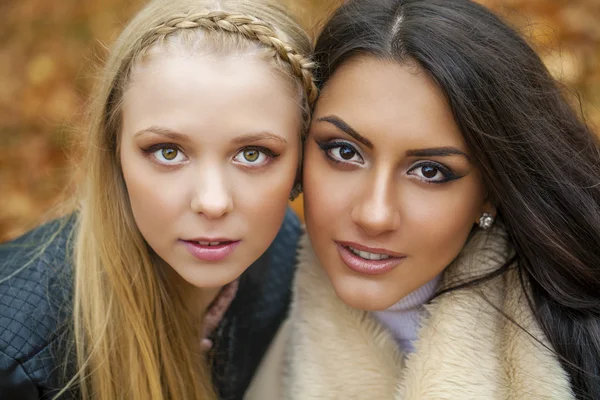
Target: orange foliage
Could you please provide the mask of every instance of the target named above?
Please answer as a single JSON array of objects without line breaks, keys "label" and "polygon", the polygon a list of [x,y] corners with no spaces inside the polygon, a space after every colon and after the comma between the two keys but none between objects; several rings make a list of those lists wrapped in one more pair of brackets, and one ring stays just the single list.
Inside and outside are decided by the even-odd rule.
[{"label": "orange foliage", "polygon": [[[0,242],[16,236],[35,225],[60,199],[69,194],[75,170],[74,165],[81,153],[76,143],[82,139],[81,124],[83,120],[85,103],[90,92],[95,74],[106,54],[106,43],[110,43],[129,18],[142,4],[142,0],[100,0],[92,1],[70,0],[53,1],[33,0],[5,0],[0,5],[0,88],[0,194]],[[581,95],[584,113],[592,126],[600,126],[600,23],[600,2],[596,0],[480,0],[506,18],[525,34],[540,52],[552,72]],[[312,33],[320,22],[341,0],[284,0]],[[301,213],[301,201],[295,201],[293,206]]]}]

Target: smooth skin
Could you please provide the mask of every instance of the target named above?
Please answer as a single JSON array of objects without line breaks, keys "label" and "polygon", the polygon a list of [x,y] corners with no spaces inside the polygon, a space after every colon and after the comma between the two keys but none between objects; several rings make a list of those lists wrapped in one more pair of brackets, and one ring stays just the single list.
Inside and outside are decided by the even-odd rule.
[{"label": "smooth skin", "polygon": [[[254,55],[192,55],[185,53],[157,53],[149,60],[136,67],[124,97],[120,159],[135,221],[147,243],[196,297],[200,303],[209,303],[221,287],[237,279],[270,245],[281,226],[297,171],[299,160],[301,115],[297,100],[297,91],[264,61]],[[210,238],[227,239],[240,242],[233,252],[220,261],[205,261],[192,256],[184,241]]]},{"label": "smooth skin", "polygon": [[[368,56],[360,56],[339,68],[327,82],[318,101],[306,145],[303,171],[306,226],[312,245],[338,296],[349,306],[364,310],[382,310],[391,306],[441,273],[461,251],[473,226],[483,212],[495,213],[493,206],[488,202],[482,180],[442,93],[432,80],[413,63],[401,64]],[[349,268],[342,258],[343,247],[349,243],[397,259],[397,265],[389,271],[379,274],[364,274]]]}]

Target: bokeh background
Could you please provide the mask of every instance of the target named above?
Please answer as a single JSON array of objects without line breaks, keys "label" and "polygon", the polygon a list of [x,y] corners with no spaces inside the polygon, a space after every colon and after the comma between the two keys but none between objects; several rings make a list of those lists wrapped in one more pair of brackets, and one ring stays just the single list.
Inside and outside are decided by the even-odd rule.
[{"label": "bokeh background", "polygon": [[[80,136],[86,101],[110,45],[130,17],[145,3],[141,0],[1,0],[0,5],[0,85],[0,243],[17,236],[57,212],[55,206],[71,194],[78,180],[77,164],[81,157]],[[540,53],[550,70],[571,89],[575,104],[580,97],[585,118],[597,133],[600,126],[600,0],[479,0],[500,14],[524,34]],[[323,19],[339,4],[341,0],[280,0],[286,3],[310,32],[314,35]],[[301,199],[292,206],[301,212]]]}]

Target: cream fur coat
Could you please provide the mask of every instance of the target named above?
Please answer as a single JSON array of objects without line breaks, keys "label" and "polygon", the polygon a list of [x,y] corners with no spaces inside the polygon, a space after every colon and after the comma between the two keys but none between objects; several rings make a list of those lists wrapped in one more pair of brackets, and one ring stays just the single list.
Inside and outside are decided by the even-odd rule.
[{"label": "cream fur coat", "polygon": [[[479,287],[451,292],[435,299],[426,306],[414,352],[406,356],[401,353],[392,337],[370,314],[349,307],[339,300],[305,237],[300,252],[300,263],[295,283],[293,303],[289,319],[283,326],[261,366],[246,396],[248,400],[288,399],[293,400],[324,399],[412,400],[423,399],[574,399],[567,376],[554,354],[495,310],[494,305],[547,346],[547,341],[532,315],[515,270],[511,270]],[[497,227],[487,231],[477,231],[471,238],[458,258],[445,270],[442,285],[450,285],[454,282],[475,277],[497,268],[508,259],[512,251],[501,228]]]}]

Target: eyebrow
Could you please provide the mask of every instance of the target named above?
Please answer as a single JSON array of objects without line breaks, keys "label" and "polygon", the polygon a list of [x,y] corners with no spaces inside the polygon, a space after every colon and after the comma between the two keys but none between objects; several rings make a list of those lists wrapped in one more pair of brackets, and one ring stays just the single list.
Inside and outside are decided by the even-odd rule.
[{"label": "eyebrow", "polygon": [[235,138],[230,141],[234,144],[247,144],[257,142],[263,140],[274,140],[282,143],[287,145],[287,140],[280,136],[273,133],[266,131],[261,132],[245,134]]},{"label": "eyebrow", "polygon": [[[244,134],[231,140],[231,142],[236,145],[241,144],[248,144],[263,140],[275,140],[285,144],[288,143],[286,139],[273,133],[266,131],[261,132]],[[136,137],[149,132],[156,134],[175,140],[191,142],[192,140],[188,135],[174,131],[168,128],[157,126],[153,126],[139,131],[133,136]]]},{"label": "eyebrow", "polygon": [[407,156],[418,157],[433,157],[437,156],[441,157],[456,156],[462,156],[466,158],[470,163],[471,159],[465,152],[453,147],[438,147],[436,148],[416,149],[408,150],[406,153]]},{"label": "eyebrow", "polygon": [[134,137],[140,136],[146,133],[152,133],[172,139],[182,141],[191,142],[191,138],[187,135],[182,133],[177,132],[168,128],[157,126],[151,126],[151,127],[143,129],[135,133]]},{"label": "eyebrow", "polygon": [[355,139],[370,149],[373,149],[374,147],[371,141],[361,135],[344,121],[340,118],[334,115],[329,115],[331,116],[326,116],[318,119],[318,121],[327,122],[332,124],[342,131]]}]

